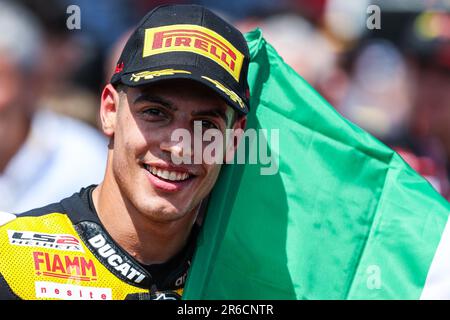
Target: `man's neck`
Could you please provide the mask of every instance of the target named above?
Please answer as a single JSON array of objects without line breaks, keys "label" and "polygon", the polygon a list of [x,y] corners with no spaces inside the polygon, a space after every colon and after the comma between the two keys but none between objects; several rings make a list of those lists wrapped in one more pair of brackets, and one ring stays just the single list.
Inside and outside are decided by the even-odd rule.
[{"label": "man's neck", "polygon": [[126,199],[120,192],[117,186],[106,180],[94,189],[92,196],[94,205],[101,221],[108,232],[117,243],[126,251],[137,260],[142,263],[147,265],[161,263],[165,262],[177,254],[185,245],[189,236],[198,208],[187,214],[185,218],[179,221],[163,223],[154,221],[137,211],[130,203],[126,203]]}]

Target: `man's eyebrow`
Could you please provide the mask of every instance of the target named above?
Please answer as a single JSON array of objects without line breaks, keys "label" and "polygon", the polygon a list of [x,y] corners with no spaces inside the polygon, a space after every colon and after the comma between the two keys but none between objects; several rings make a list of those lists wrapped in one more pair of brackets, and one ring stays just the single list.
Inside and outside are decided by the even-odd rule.
[{"label": "man's eyebrow", "polygon": [[228,122],[229,120],[227,115],[223,110],[219,109],[214,109],[212,110],[208,110],[193,112],[192,115],[195,116],[202,116],[219,117],[223,119],[226,125],[228,125]]},{"label": "man's eyebrow", "polygon": [[171,110],[174,111],[178,110],[173,104],[173,103],[159,96],[154,95],[147,93],[142,93],[134,100],[134,104],[141,102],[150,102],[159,104],[166,108]]}]

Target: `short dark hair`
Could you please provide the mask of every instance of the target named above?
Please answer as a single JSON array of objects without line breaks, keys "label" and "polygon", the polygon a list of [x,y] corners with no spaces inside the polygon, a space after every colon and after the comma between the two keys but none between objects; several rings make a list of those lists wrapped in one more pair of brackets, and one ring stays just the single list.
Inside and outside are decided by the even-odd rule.
[{"label": "short dark hair", "polygon": [[114,85],[113,83],[113,86],[116,90],[118,92],[122,92],[126,93],[128,88],[129,87],[121,83]]}]

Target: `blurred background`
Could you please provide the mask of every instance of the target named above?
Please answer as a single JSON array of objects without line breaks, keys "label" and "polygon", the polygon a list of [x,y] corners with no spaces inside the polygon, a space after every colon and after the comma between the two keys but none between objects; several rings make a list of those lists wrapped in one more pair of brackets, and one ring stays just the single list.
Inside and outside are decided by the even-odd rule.
[{"label": "blurred background", "polygon": [[[378,0],[277,0],[213,0],[182,1],[142,0],[0,0],[0,130],[0,211],[18,212],[59,200],[87,185],[100,182],[103,176],[108,141],[100,134],[97,116],[101,90],[110,78],[121,50],[131,30],[145,13],[158,5],[168,3],[196,3],[206,6],[245,32],[258,27],[283,58],[343,115],[397,151],[445,197],[450,198],[450,0]],[[74,11],[67,11],[72,4],[80,8],[80,28],[71,30],[66,25]]]}]

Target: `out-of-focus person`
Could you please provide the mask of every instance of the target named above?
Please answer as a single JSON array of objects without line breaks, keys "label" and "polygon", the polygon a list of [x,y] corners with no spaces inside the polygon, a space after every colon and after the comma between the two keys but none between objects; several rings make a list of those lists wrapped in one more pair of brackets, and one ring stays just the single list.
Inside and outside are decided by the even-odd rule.
[{"label": "out-of-focus person", "polygon": [[105,138],[94,129],[80,122],[55,113],[38,105],[39,97],[39,67],[43,50],[41,26],[32,14],[14,3],[1,0],[0,5],[0,28],[5,31],[0,34],[0,198],[0,211],[19,212],[43,205],[69,195],[84,185],[99,182],[102,177],[106,158],[107,144]]},{"label": "out-of-focus person", "polygon": [[39,104],[58,113],[80,120],[98,128],[97,96],[100,78],[96,76],[100,67],[98,61],[99,50],[93,43],[87,35],[90,28],[87,24],[87,11],[84,7],[80,15],[80,29],[69,29],[67,23],[70,16],[66,11],[70,4],[63,0],[16,0],[16,3],[20,4],[38,20],[42,30],[42,53],[36,70],[39,74]]},{"label": "out-of-focus person", "polygon": [[[257,27],[263,31],[264,37],[276,50],[283,58],[283,60],[297,72],[329,102],[334,106],[339,105],[346,93],[349,81],[347,74],[339,64],[340,51],[339,44],[330,40],[324,32],[316,25],[300,14],[296,13],[293,7],[291,12],[284,12],[271,15],[262,18],[254,17],[250,17],[242,20],[237,23],[238,28],[243,32],[247,32]],[[311,10],[315,11],[314,6]]]},{"label": "out-of-focus person", "polygon": [[418,3],[406,10],[397,10],[402,3],[398,1],[383,2],[381,6],[382,18],[382,28],[368,33],[365,38],[358,42],[353,53],[348,55],[349,63],[351,67],[351,81],[344,99],[338,108],[344,115],[377,137],[399,153],[408,164],[431,183],[441,195],[450,200],[450,103],[450,16],[442,7],[449,9],[448,5],[436,3],[427,5]]},{"label": "out-of-focus person", "polygon": [[364,44],[359,47],[355,56],[351,73],[351,84],[344,100],[338,108],[348,119],[354,122],[384,142],[390,145],[396,145],[405,138],[408,132],[412,109],[412,76],[401,53],[391,41],[384,39],[366,40]]},{"label": "out-of-focus person", "polygon": [[415,152],[421,156],[432,159],[439,174],[438,190],[450,201],[450,16],[448,12],[449,6],[447,5],[447,11],[442,10],[424,11],[416,15],[409,25],[403,46],[406,55],[409,61],[409,66],[415,73],[415,83],[414,87],[412,120],[410,132],[413,139],[413,145]]}]

